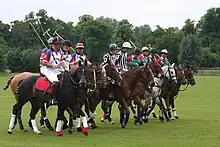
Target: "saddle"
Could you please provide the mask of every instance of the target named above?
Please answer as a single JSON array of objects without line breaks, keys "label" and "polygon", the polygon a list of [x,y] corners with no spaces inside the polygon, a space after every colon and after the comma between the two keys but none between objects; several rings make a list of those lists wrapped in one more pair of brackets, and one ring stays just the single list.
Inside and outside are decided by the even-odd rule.
[{"label": "saddle", "polygon": [[44,93],[52,94],[52,86],[51,88],[52,83],[47,79],[44,77],[40,77],[37,81],[35,85],[35,88],[38,90],[46,92]]}]

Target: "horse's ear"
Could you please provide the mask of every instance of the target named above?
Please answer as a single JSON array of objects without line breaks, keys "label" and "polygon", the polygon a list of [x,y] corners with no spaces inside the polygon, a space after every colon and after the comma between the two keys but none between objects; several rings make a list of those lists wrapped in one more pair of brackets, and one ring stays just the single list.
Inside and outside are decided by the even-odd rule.
[{"label": "horse's ear", "polygon": [[175,63],[174,63],[171,65],[172,69],[175,65]]}]

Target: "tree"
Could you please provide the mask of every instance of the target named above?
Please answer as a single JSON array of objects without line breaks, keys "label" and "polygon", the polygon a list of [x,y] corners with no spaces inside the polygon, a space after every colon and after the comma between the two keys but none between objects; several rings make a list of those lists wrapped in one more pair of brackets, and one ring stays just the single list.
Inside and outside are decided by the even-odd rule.
[{"label": "tree", "polygon": [[180,47],[180,51],[178,56],[179,62],[186,66],[192,66],[196,68],[197,67],[200,65],[202,59],[201,56],[202,55],[201,52],[201,48],[198,40],[195,35],[190,34],[185,36],[184,36],[181,42]]},{"label": "tree", "polygon": [[190,34],[196,34],[196,32],[195,21],[190,19],[187,19],[185,22],[185,24],[182,29],[182,30],[185,35]]}]

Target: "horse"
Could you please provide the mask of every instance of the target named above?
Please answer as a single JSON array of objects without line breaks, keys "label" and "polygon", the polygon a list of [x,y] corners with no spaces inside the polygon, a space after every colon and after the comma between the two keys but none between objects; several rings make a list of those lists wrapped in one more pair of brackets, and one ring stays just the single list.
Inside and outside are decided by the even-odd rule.
[{"label": "horse", "polygon": [[[165,107],[163,106],[162,99],[161,100],[162,96],[165,100],[166,104],[166,107],[169,103],[169,99],[167,99],[170,95],[173,89],[172,88],[177,82],[175,70],[173,66],[174,66],[174,64],[170,66],[163,66],[162,69],[164,72],[165,77],[161,78],[157,77],[154,78],[155,82],[156,85],[154,86],[151,94],[150,95],[153,101],[153,103],[150,109],[145,115],[146,119],[147,119],[152,110],[154,109],[155,103],[157,103],[160,108],[159,118],[162,123],[164,119],[163,117],[163,113],[164,114],[167,121],[169,121],[169,119],[165,110]],[[148,107],[150,103],[150,99],[148,99]]]},{"label": "horse", "polygon": [[[128,108],[130,104],[130,102],[137,93],[143,93],[143,89],[149,89],[150,83],[153,83],[153,77],[152,73],[150,69],[147,65],[130,71],[128,71],[122,74],[121,77],[113,65],[108,64],[103,68],[105,68],[107,75],[112,78],[106,78],[110,80],[106,83],[105,81],[102,86],[97,89],[93,96],[89,98],[90,106],[92,107],[91,112],[94,112],[96,107],[101,100],[108,101],[116,101],[119,103],[120,117],[120,123],[122,128],[125,128],[129,118],[130,112]],[[139,99],[135,98],[135,101],[139,102]],[[109,96],[110,94],[114,95],[110,97]]]},{"label": "horse", "polygon": [[[32,87],[33,87],[37,80],[37,79],[41,77],[39,73],[23,72],[21,73],[20,73],[14,76],[10,77],[3,89],[3,90],[7,90],[9,87],[10,86],[12,92],[15,98],[16,102],[18,102],[18,94],[19,96],[18,90],[19,86],[22,81],[26,79],[31,83],[32,83]],[[15,126],[17,123],[17,119],[18,121],[18,122],[20,130],[24,130],[24,129],[21,117],[21,113],[20,111],[16,117],[15,122]],[[45,111],[47,110],[41,109],[41,118],[40,122],[42,129],[44,126],[43,114],[44,115],[45,115]],[[48,119],[46,119],[46,125],[49,130],[49,131],[53,131],[54,130],[52,126],[51,127],[50,123]],[[30,121],[29,123],[29,127],[32,128]],[[36,78],[31,78],[29,77],[33,77],[31,76],[36,76]],[[47,107],[49,106],[47,103]],[[29,80],[28,78],[29,78],[30,78]]]},{"label": "horse", "polygon": [[[11,134],[12,134],[12,130],[14,127],[15,117],[20,114],[19,113],[24,105],[25,104],[29,101],[30,101],[32,107],[31,108],[30,117],[34,132],[35,132],[38,134],[42,134],[38,129],[36,126],[35,116],[39,109],[39,108],[44,109],[44,107],[43,103],[46,103],[51,99],[48,93],[51,93],[50,83],[45,79],[42,77],[39,78],[39,76],[32,76],[22,81],[19,86],[18,93],[19,93],[18,98],[19,96],[18,101],[13,107],[12,115],[9,126],[8,133]],[[42,90],[46,90],[43,88],[46,88],[47,92],[45,93],[44,91],[44,97],[37,97],[35,96],[35,92],[38,91],[34,88],[37,86],[37,83],[39,87],[39,83],[40,84],[44,85]],[[47,118],[48,117],[44,116],[45,120],[47,120]],[[47,125],[47,123],[49,121],[45,121]],[[39,82],[36,82],[37,81]]]},{"label": "horse", "polygon": [[[82,107],[81,102],[85,99],[87,91],[88,81],[85,79],[87,78],[85,73],[86,66],[82,65],[77,68],[75,73],[71,75],[69,72],[64,72],[61,88],[58,93],[57,98],[58,103],[57,120],[56,132],[56,136],[62,136],[63,134],[61,127],[62,122],[64,118],[64,111],[69,107],[71,107],[74,113],[73,117],[69,122],[69,133],[72,133],[73,121],[73,119],[76,119],[76,114],[78,114],[83,117],[82,118],[83,127],[82,132],[83,133],[87,136],[88,134],[88,126],[86,118],[84,113],[81,108]],[[40,92],[41,94],[42,96],[42,92]]]},{"label": "horse", "polygon": [[[181,78],[179,80],[178,77],[178,73],[177,75],[177,82],[178,80],[176,87],[176,89],[171,93],[170,98],[170,103],[174,117],[171,117],[171,118],[172,120],[177,119],[179,119],[179,116],[177,114],[174,102],[175,99],[178,95],[179,91],[185,91],[188,87],[189,85],[193,86],[197,83],[196,82],[194,78],[194,74],[195,70],[194,70],[188,66],[184,68],[182,68],[182,66],[178,65],[180,66],[176,66],[180,68],[176,72],[181,74],[180,75],[179,77],[183,77],[182,78],[182,81]],[[182,90],[180,89],[181,85],[185,85],[187,86],[183,89]],[[171,116],[171,114],[169,115]]]}]

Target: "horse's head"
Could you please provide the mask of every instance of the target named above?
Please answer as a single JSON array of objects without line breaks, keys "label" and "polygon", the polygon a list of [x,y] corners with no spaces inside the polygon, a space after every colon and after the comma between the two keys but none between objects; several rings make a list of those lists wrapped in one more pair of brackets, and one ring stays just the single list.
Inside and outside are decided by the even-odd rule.
[{"label": "horse's head", "polygon": [[177,80],[175,70],[173,66],[174,66],[174,64],[170,66],[163,66],[162,68],[164,72],[166,78],[171,81],[175,83],[177,83]]},{"label": "horse's head", "polygon": [[155,76],[159,76],[164,75],[164,73],[161,66],[158,62],[154,61],[149,63],[148,64],[149,68],[150,68]]},{"label": "horse's head", "polygon": [[81,64],[78,65],[80,65],[77,69],[75,74],[77,79],[79,82],[80,87],[82,87],[86,88],[87,84],[86,76],[85,72],[86,66]]},{"label": "horse's head", "polygon": [[187,80],[185,76],[184,71],[181,65],[179,63],[179,65],[174,63],[174,66],[173,66],[175,70],[177,79],[177,82],[181,84],[182,85],[186,85],[187,84]]},{"label": "horse's head", "polygon": [[119,84],[122,78],[115,66],[111,64],[107,64],[104,66],[106,73],[106,75],[110,77],[116,81],[116,84]]},{"label": "horse's head", "polygon": [[197,83],[196,82],[194,78],[194,72],[196,71],[189,66],[186,66],[188,67],[184,69],[184,73],[187,80],[190,85],[193,86]]},{"label": "horse's head", "polygon": [[144,73],[145,77],[144,77],[148,83],[147,84],[149,90],[152,91],[153,87],[155,86],[154,77],[153,73],[150,67],[147,66],[149,65],[145,65],[144,69],[145,75]]}]

